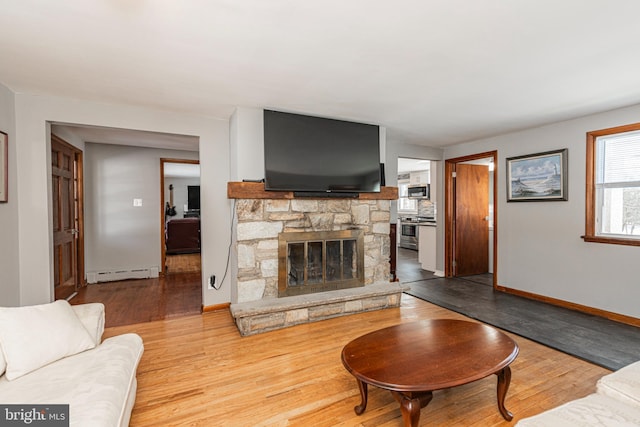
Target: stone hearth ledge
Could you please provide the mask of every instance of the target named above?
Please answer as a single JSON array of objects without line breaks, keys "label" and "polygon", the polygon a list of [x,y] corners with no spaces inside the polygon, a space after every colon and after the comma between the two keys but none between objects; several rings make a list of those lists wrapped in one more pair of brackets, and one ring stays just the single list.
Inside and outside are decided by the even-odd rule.
[{"label": "stone hearth ledge", "polygon": [[306,323],[363,312],[399,306],[402,292],[409,290],[410,286],[396,282],[382,282],[361,287],[279,298],[273,298],[235,304],[231,304],[230,311],[242,336],[246,336]]}]

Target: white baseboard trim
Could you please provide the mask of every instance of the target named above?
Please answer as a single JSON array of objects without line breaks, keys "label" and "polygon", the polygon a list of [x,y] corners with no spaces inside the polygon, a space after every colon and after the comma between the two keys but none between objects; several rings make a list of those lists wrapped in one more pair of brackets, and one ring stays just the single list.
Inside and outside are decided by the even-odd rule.
[{"label": "white baseboard trim", "polygon": [[154,278],[159,276],[159,269],[156,265],[151,267],[116,270],[108,270],[89,272],[86,273],[88,283],[93,284],[103,282],[116,281],[120,280],[135,279]]}]

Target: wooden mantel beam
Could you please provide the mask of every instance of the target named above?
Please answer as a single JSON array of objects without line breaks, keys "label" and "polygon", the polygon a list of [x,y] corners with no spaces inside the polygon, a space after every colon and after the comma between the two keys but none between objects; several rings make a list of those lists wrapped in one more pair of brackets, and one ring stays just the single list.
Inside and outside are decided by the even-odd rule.
[{"label": "wooden mantel beam", "polygon": [[[296,198],[293,192],[289,191],[266,191],[264,188],[264,183],[258,182],[228,182],[227,189],[227,195],[229,199],[292,199]],[[380,193],[359,193],[359,200],[394,200],[398,199],[398,191],[397,187],[381,187]],[[334,199],[334,197],[326,197]]]}]

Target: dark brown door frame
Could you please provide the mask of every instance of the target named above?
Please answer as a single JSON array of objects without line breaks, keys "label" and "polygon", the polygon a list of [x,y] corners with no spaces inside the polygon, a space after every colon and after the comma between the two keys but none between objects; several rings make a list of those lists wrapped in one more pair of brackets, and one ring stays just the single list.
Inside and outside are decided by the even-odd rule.
[{"label": "dark brown door frame", "polygon": [[453,277],[454,270],[453,266],[455,243],[455,220],[455,181],[454,174],[456,170],[456,165],[460,163],[487,158],[492,158],[494,165],[493,196],[493,283],[494,290],[498,285],[497,241],[498,230],[497,197],[498,168],[497,161],[497,151],[490,151],[481,153],[445,160],[445,231],[445,277]]},{"label": "dark brown door frame", "polygon": [[200,164],[199,160],[164,158],[160,158],[160,224],[161,246],[161,254],[160,275],[165,275],[166,257],[165,223],[165,178],[164,174],[165,168],[165,163],[197,164]]}]

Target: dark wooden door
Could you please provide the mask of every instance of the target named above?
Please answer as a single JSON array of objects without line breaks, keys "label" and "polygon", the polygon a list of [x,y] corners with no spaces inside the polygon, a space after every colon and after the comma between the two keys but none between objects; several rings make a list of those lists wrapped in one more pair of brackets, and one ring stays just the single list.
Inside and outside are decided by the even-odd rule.
[{"label": "dark wooden door", "polygon": [[398,281],[396,274],[397,262],[397,253],[398,249],[397,244],[397,226],[395,223],[391,223],[390,226],[390,274],[392,282]]},{"label": "dark wooden door", "polygon": [[489,254],[488,241],[489,174],[487,166],[480,165],[464,164],[458,163],[456,167],[455,190],[455,211],[454,276],[463,276],[486,273],[488,272],[488,260]]},{"label": "dark wooden door", "polygon": [[70,296],[77,290],[79,285],[78,268],[78,213],[77,169],[76,154],[78,150],[52,136],[51,146],[53,217],[54,285],[55,293],[55,299],[64,299]]}]

